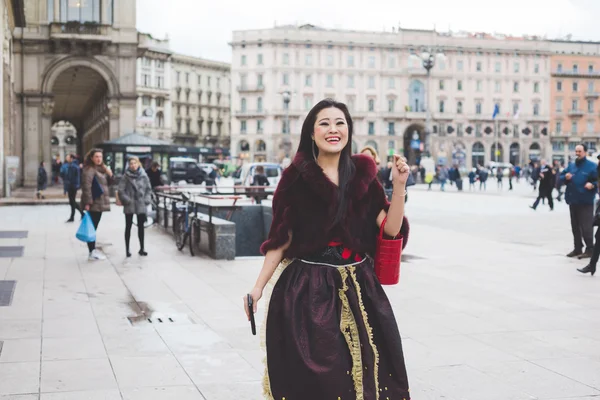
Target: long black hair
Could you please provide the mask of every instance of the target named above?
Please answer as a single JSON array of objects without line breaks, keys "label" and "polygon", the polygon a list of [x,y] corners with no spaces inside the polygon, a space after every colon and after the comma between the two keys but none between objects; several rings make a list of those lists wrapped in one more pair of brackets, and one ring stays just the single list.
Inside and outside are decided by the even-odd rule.
[{"label": "long black hair", "polygon": [[341,152],[338,169],[339,181],[339,200],[336,214],[331,226],[332,227],[339,223],[346,214],[347,206],[347,193],[349,184],[355,173],[355,165],[351,158],[352,152],[352,143],[353,123],[349,111],[345,104],[328,98],[320,101],[311,109],[303,123],[298,151],[303,153],[308,159],[312,158],[313,152],[316,158],[319,153],[318,147],[313,142],[314,127],[319,112],[327,108],[336,108],[342,111],[345,117],[348,128],[348,142]]}]

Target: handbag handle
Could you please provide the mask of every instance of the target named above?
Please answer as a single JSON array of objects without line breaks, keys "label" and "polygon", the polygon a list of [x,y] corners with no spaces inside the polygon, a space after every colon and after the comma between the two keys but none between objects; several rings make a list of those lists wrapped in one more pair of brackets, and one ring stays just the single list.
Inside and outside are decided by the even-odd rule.
[{"label": "handbag handle", "polygon": [[[387,215],[382,222],[380,227],[379,238],[382,239],[383,239],[383,235],[385,224],[387,221]],[[399,232],[397,235],[392,238],[393,240],[397,239],[400,234]]]}]

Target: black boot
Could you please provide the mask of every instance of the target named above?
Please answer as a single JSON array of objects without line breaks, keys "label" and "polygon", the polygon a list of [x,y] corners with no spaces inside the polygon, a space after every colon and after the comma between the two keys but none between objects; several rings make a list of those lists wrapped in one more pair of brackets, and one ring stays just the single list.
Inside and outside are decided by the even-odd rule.
[{"label": "black boot", "polygon": [[138,254],[141,256],[147,256],[148,254],[147,252],[142,249],[141,249]]},{"label": "black boot", "polygon": [[596,267],[594,266],[592,267],[589,263],[587,266],[581,269],[576,269],[580,272],[585,274],[586,273],[591,273],[591,276],[595,276],[594,275],[596,271]]},{"label": "black boot", "polygon": [[566,256],[570,258],[572,258],[580,256],[582,253],[582,251],[580,250],[573,250],[573,251],[567,254]]}]

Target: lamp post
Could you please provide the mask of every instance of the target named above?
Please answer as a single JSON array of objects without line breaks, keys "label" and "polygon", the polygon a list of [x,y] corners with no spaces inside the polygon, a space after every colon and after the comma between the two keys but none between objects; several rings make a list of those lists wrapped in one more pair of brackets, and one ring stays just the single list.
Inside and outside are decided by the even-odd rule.
[{"label": "lamp post", "polygon": [[425,152],[430,158],[432,155],[432,145],[431,141],[432,129],[432,119],[430,107],[431,75],[431,71],[436,64],[436,58],[441,60],[444,56],[443,53],[435,51],[431,49],[427,49],[422,52],[420,56],[413,56],[420,60],[427,73],[427,84],[425,96],[426,117],[425,138]]},{"label": "lamp post", "polygon": [[[285,111],[285,124],[283,134],[291,135],[289,120],[289,108],[291,100],[293,94],[290,90],[286,90],[281,93],[283,99]],[[281,144],[280,149],[284,151],[284,157],[289,157],[289,153],[291,150],[291,141],[288,137],[284,137]]]}]

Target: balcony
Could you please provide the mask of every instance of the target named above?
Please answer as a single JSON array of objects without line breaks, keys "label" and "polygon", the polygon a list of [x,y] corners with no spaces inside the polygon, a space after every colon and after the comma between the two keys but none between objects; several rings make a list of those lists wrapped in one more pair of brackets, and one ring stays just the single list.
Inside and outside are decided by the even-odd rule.
[{"label": "balcony", "polygon": [[599,98],[600,96],[600,92],[592,91],[587,91],[585,96],[587,97],[585,98]]},{"label": "balcony", "polygon": [[396,111],[384,111],[380,113],[380,116],[385,119],[400,119],[404,118],[405,114],[404,112]]},{"label": "balcony", "polygon": [[536,115],[531,114],[526,116],[525,120],[529,122],[548,122],[549,119],[548,118],[544,116]]},{"label": "balcony", "polygon": [[425,120],[426,118],[426,112],[424,111],[407,111],[405,114],[405,118],[409,120]]},{"label": "balcony", "polygon": [[569,115],[571,117],[581,117],[585,114],[583,110],[569,110],[568,116]]},{"label": "balcony", "polygon": [[235,111],[235,113],[236,117],[241,118],[243,118],[264,117],[266,115],[266,111],[264,109],[260,110],[239,110]]},{"label": "balcony", "polygon": [[54,23],[50,24],[50,37],[53,38],[60,39],[102,41],[111,41],[110,33],[111,25],[103,25],[95,23],[82,23],[74,21],[63,23]]},{"label": "balcony", "polygon": [[437,120],[445,120],[450,121],[454,119],[453,114],[451,113],[442,113],[438,112],[433,114],[432,119]]},{"label": "balcony", "polygon": [[559,69],[552,71],[552,75],[554,76],[573,77],[600,77],[600,71],[596,71],[582,70],[564,69],[558,70]]},{"label": "balcony", "polygon": [[238,92],[242,93],[242,92],[246,93],[259,92],[264,92],[265,88],[264,85],[260,84],[254,85],[249,85],[245,84],[247,85],[243,85],[237,86],[237,88]]}]

